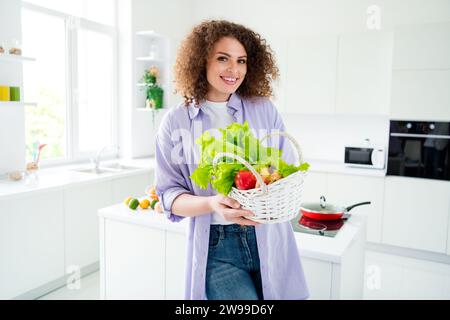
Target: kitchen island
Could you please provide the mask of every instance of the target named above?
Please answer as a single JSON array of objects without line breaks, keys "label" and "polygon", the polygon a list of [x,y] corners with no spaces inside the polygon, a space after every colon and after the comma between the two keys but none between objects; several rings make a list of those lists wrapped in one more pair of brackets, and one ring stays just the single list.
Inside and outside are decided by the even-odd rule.
[{"label": "kitchen island", "polygon": [[[99,209],[100,245],[100,299],[184,299],[184,269],[186,254],[186,246],[188,218],[176,223],[169,221],[166,217],[151,210],[131,210],[123,203]],[[364,275],[364,246],[366,234],[366,217],[355,209],[353,214],[334,237],[330,237],[299,232],[294,232],[310,292],[310,299],[362,299]]]}]

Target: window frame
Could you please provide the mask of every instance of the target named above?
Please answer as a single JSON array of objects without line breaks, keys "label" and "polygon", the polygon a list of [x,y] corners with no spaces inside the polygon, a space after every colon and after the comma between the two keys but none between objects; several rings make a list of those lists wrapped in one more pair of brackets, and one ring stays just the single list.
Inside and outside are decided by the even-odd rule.
[{"label": "window frame", "polygon": [[[64,19],[66,38],[65,48],[66,60],[66,124],[65,128],[66,144],[66,153],[64,158],[52,159],[44,159],[40,161],[40,167],[48,167],[80,162],[84,162],[93,158],[98,150],[87,152],[80,152],[78,139],[80,128],[80,124],[78,120],[78,90],[77,86],[78,80],[78,31],[82,29],[89,31],[97,32],[111,37],[113,49],[112,92],[111,119],[111,140],[113,145],[119,146],[119,127],[118,116],[119,112],[118,105],[118,11],[117,0],[113,0],[115,9],[114,26],[106,25],[84,18],[71,15],[24,1],[22,1],[22,9],[33,11]],[[118,158],[120,153],[117,149],[106,150],[101,158],[105,159]]]}]

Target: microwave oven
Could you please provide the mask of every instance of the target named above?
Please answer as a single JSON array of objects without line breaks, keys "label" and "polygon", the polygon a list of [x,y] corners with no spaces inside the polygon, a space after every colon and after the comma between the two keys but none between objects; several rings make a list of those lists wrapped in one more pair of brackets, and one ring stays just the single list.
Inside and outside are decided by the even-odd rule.
[{"label": "microwave oven", "polygon": [[386,152],[384,147],[380,147],[367,145],[350,145],[345,147],[345,157],[344,162],[346,166],[353,167],[365,168],[384,169],[385,165]]}]

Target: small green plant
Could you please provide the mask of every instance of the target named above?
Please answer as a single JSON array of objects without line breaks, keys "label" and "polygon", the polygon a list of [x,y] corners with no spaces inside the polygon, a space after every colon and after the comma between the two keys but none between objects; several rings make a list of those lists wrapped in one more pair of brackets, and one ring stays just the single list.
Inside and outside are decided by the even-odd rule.
[{"label": "small green plant", "polygon": [[155,109],[159,109],[163,107],[163,90],[158,84],[159,73],[157,67],[153,66],[149,69],[145,70],[144,74],[141,79],[141,83],[146,90],[146,106]]}]

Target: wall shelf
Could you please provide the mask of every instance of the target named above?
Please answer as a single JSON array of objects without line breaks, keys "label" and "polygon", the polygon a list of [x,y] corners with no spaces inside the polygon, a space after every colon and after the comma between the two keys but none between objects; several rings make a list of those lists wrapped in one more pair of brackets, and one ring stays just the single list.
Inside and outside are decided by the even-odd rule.
[{"label": "wall shelf", "polygon": [[34,61],[36,60],[35,58],[23,56],[6,54],[0,54],[0,63],[1,61],[8,62],[21,62],[30,61]]}]

